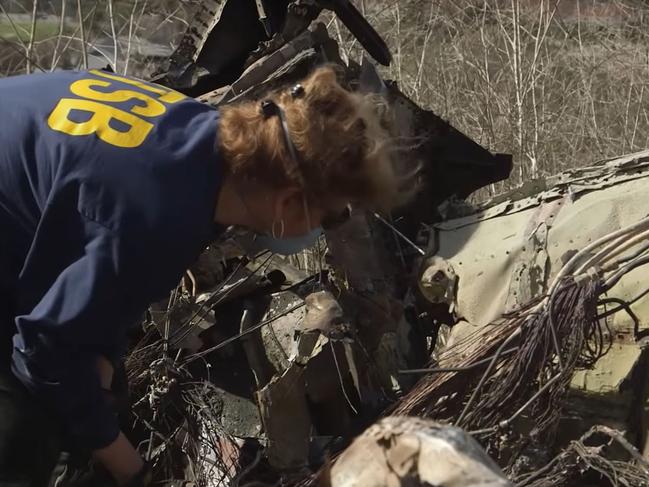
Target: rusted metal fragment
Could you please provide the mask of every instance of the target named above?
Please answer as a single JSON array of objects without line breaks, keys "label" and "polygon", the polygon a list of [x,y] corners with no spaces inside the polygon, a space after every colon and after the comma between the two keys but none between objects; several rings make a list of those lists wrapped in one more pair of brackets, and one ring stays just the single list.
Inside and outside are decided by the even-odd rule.
[{"label": "rusted metal fragment", "polygon": [[268,384],[277,371],[266,355],[261,330],[255,330],[250,332],[261,320],[268,300],[260,299],[245,299],[243,305],[243,313],[241,318],[240,327],[242,346],[255,379],[258,389]]},{"label": "rusted metal fragment", "polygon": [[[171,57],[167,66],[159,69],[156,81],[192,96],[197,96],[232,82],[240,76],[244,69],[246,60],[252,52],[256,50],[261,42],[267,39],[265,31],[259,20],[255,2],[246,2],[238,0],[208,0],[201,3],[194,15],[178,48]],[[271,23],[279,26],[284,22],[288,0],[280,0],[268,4]]]},{"label": "rusted metal fragment", "polygon": [[458,277],[452,265],[444,259],[438,256],[433,256],[424,260],[421,265],[418,283],[421,294],[432,304],[447,304],[451,312],[455,305]]},{"label": "rusted metal fragment", "polygon": [[565,202],[565,198],[560,198],[541,205],[534,211],[523,234],[524,244],[512,273],[507,300],[505,307],[505,312],[512,312],[546,291],[550,264],[547,246],[548,242],[548,234],[561,208]]},{"label": "rusted metal fragment", "polygon": [[273,296],[269,309],[263,321],[275,316],[278,318],[261,329],[261,335],[264,343],[265,355],[280,375],[293,363],[294,351],[297,345],[296,334],[301,330],[301,326],[305,313],[305,309],[302,298],[291,292],[282,292]]},{"label": "rusted metal fragment", "polygon": [[458,428],[412,417],[388,417],[373,425],[346,449],[331,468],[327,476],[331,487],[424,487],[428,486],[445,487],[506,487],[512,485],[502,474],[498,466],[493,462],[472,437]]},{"label": "rusted metal fragment", "polygon": [[257,61],[253,64],[235,81],[229,86],[201,95],[198,99],[211,105],[216,106],[225,103],[235,101],[240,98],[249,97],[256,93],[269,90],[272,86],[276,85],[278,80],[284,80],[286,75],[294,71],[302,73],[303,69],[297,69],[300,63],[314,64],[316,55],[315,47],[319,41],[311,31],[306,31],[280,48]]},{"label": "rusted metal fragment", "polygon": [[306,398],[306,391],[303,367],[293,364],[281,376],[277,376],[265,387],[256,393],[264,431],[268,439],[266,452],[270,465],[282,472],[298,471],[308,466],[309,439],[312,425]]},{"label": "rusted metal fragment", "polygon": [[[249,399],[233,394],[217,387],[212,387],[213,399],[211,406],[215,417],[219,419],[218,427],[224,429],[230,436],[241,438],[259,438],[262,432],[259,412],[255,403]],[[212,430],[216,429],[215,425],[211,425]]]},{"label": "rusted metal fragment", "polygon": [[326,333],[331,332],[344,316],[344,313],[342,308],[331,292],[327,291],[321,291],[307,296],[305,300],[306,306],[306,314],[302,322],[302,329],[304,332],[317,330]]},{"label": "rusted metal fragment", "polygon": [[419,141],[408,149],[403,159],[408,166],[417,161],[421,164],[420,183],[425,189],[417,194],[413,202],[394,216],[404,219],[400,225],[406,235],[412,238],[419,229],[421,222],[438,221],[437,208],[441,203],[451,197],[465,198],[475,191],[487,185],[508,178],[512,168],[512,156],[501,154],[493,154],[475,142],[431,111],[423,109],[403,94],[395,84],[389,84],[387,95],[392,117],[391,127],[395,137],[401,140]]},{"label": "rusted metal fragment", "polygon": [[[326,235],[330,253],[329,263],[336,271],[336,280],[344,291],[341,300],[344,309],[349,311],[349,315],[357,318],[354,322],[360,347],[355,349],[356,361],[358,368],[359,388],[364,391],[362,397],[367,406],[372,407],[385,392],[397,393],[401,391],[399,369],[408,367],[402,360],[405,354],[401,351],[397,331],[403,316],[403,307],[398,297],[398,283],[394,276],[399,275],[398,256],[389,250],[390,235],[369,216],[360,212],[353,212],[350,221]],[[366,360],[369,355],[373,360]]]}]

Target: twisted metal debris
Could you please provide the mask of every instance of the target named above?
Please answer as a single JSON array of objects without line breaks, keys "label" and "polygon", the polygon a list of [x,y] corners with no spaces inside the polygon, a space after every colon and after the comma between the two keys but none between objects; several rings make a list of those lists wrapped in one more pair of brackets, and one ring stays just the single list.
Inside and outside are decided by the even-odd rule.
[{"label": "twisted metal debris", "polygon": [[[127,362],[134,406],[133,431],[162,485],[207,486],[318,483],[312,472],[340,452],[345,442],[385,412],[415,415],[451,422],[471,432],[519,486],[573,485],[589,477],[615,485],[649,485],[646,466],[633,446],[616,431],[600,427],[569,445],[542,468],[529,452],[554,437],[574,372],[589,368],[611,348],[610,320],[623,311],[634,317],[631,305],[647,293],[640,291],[632,302],[601,296],[615,288],[625,276],[649,262],[649,219],[643,218],[628,227],[596,239],[570,255],[544,291],[517,294],[513,307],[485,326],[445,348],[436,347],[440,324],[456,325],[458,275],[441,256],[425,290],[410,278],[423,258],[436,255],[435,238],[417,239],[421,224],[439,220],[437,205],[450,196],[465,197],[481,186],[505,177],[511,167],[403,96],[395,86],[381,82],[380,90],[393,107],[395,137],[423,140],[408,156],[426,162],[423,173],[430,188],[396,221],[355,213],[345,227],[327,235],[328,254],[316,248],[301,260],[315,264],[293,266],[268,255],[254,260],[225,254],[188,273],[188,279],[145,321],[145,332],[131,352]],[[232,39],[249,31],[235,26],[259,21],[242,15],[253,6],[222,0],[206,3],[159,81],[213,104],[255,95],[295,79],[317,62],[339,60],[338,47],[322,26],[310,26],[322,6],[314,0],[277,2],[275,24],[283,27],[266,42],[259,24],[231,52],[210,50],[222,38]],[[540,210],[528,238],[538,244],[530,255],[544,255],[548,231],[558,210],[580,194],[592,168],[559,183],[552,208]],[[517,204],[504,200],[498,207],[485,210],[485,219],[495,218]],[[313,295],[325,295],[336,304],[323,306],[313,320]],[[622,448],[623,456],[615,457],[607,442],[591,444],[601,433]],[[640,178],[646,161],[622,170],[626,179]],[[458,169],[455,153],[479,162],[469,171]],[[342,66],[354,85],[359,79],[358,66]],[[598,188],[613,184],[618,168],[611,168]],[[414,387],[404,369],[426,374]],[[522,263],[515,275],[532,279]],[[284,277],[279,284],[269,276],[279,270]],[[437,360],[424,370],[433,349]],[[639,320],[635,317],[634,337],[639,338]]]},{"label": "twisted metal debris", "polygon": [[[649,464],[624,437],[621,433],[610,428],[601,426],[592,428],[578,440],[574,441],[558,455],[542,468],[515,478],[515,487],[543,487],[551,485],[558,487],[580,485],[583,480],[589,478],[594,481],[606,479],[611,486],[618,487],[630,487],[646,485],[649,481]],[[628,456],[623,460],[607,458],[606,450],[610,450],[612,446],[616,446],[624,451]]]}]

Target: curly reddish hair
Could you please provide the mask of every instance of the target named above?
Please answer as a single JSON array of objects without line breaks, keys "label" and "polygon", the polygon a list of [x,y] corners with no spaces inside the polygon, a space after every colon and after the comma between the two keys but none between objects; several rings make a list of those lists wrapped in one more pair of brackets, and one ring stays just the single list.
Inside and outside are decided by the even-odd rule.
[{"label": "curly reddish hair", "polygon": [[387,132],[383,128],[376,101],[370,96],[350,92],[342,87],[333,68],[321,66],[300,83],[304,89],[302,96],[294,97],[288,89],[267,96],[284,110],[291,138],[299,154],[300,163],[296,164],[286,146],[278,117],[264,118],[259,101],[247,101],[222,107],[219,131],[219,146],[225,158],[227,172],[233,176],[257,180],[277,188],[296,187],[303,189],[308,201],[326,210],[335,201],[346,201],[369,209],[388,210],[402,203],[406,197],[402,191],[403,179],[396,175]]}]

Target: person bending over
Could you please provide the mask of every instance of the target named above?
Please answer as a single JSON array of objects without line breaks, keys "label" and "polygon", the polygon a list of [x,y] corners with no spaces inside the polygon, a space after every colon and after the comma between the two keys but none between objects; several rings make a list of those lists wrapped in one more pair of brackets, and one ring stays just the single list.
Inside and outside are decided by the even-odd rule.
[{"label": "person bending over", "polygon": [[223,228],[234,224],[277,239],[314,234],[324,223],[339,216],[351,204],[362,208],[389,209],[400,201],[402,182],[393,167],[388,140],[370,98],[344,90],[331,67],[320,67],[299,85],[270,95],[266,100],[242,102],[214,109],[167,88],[99,70],[58,72],[0,79],[0,413],[0,485],[41,487],[47,484],[63,441],[90,453],[122,485],[137,485],[144,465],[141,457],[120,430],[114,413],[101,391],[110,382],[111,366],[124,358],[127,332],[149,306],[176,286],[184,272]]}]

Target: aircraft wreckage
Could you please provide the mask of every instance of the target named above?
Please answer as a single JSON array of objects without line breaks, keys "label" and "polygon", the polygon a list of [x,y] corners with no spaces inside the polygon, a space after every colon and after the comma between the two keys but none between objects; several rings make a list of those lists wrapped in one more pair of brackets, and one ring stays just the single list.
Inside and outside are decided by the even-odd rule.
[{"label": "aircraft wreckage", "polygon": [[325,236],[319,246],[298,256],[281,257],[255,249],[250,237],[234,228],[207,250],[166,302],[153,304],[127,360],[132,412],[125,420],[136,443],[153,466],[158,485],[191,486],[270,485],[393,486],[433,485],[442,486],[649,485],[647,434],[649,379],[646,349],[649,283],[643,266],[649,262],[649,151],[599,163],[528,184],[481,204],[469,205],[464,199],[481,187],[507,178],[512,166],[510,156],[493,154],[405,96],[394,83],[382,79],[371,61],[345,64],[320,17],[324,9],[333,11],[378,64],[388,64],[392,56],[380,36],[348,0],[203,0],[176,52],[152,79],[215,106],[245,98],[253,98],[303,77],[313,66],[326,62],[340,65],[349,87],[382,95],[390,105],[390,126],[394,136],[418,141],[403,157],[403,164],[420,164],[424,190],[408,208],[390,218],[352,210],[350,221]]}]

